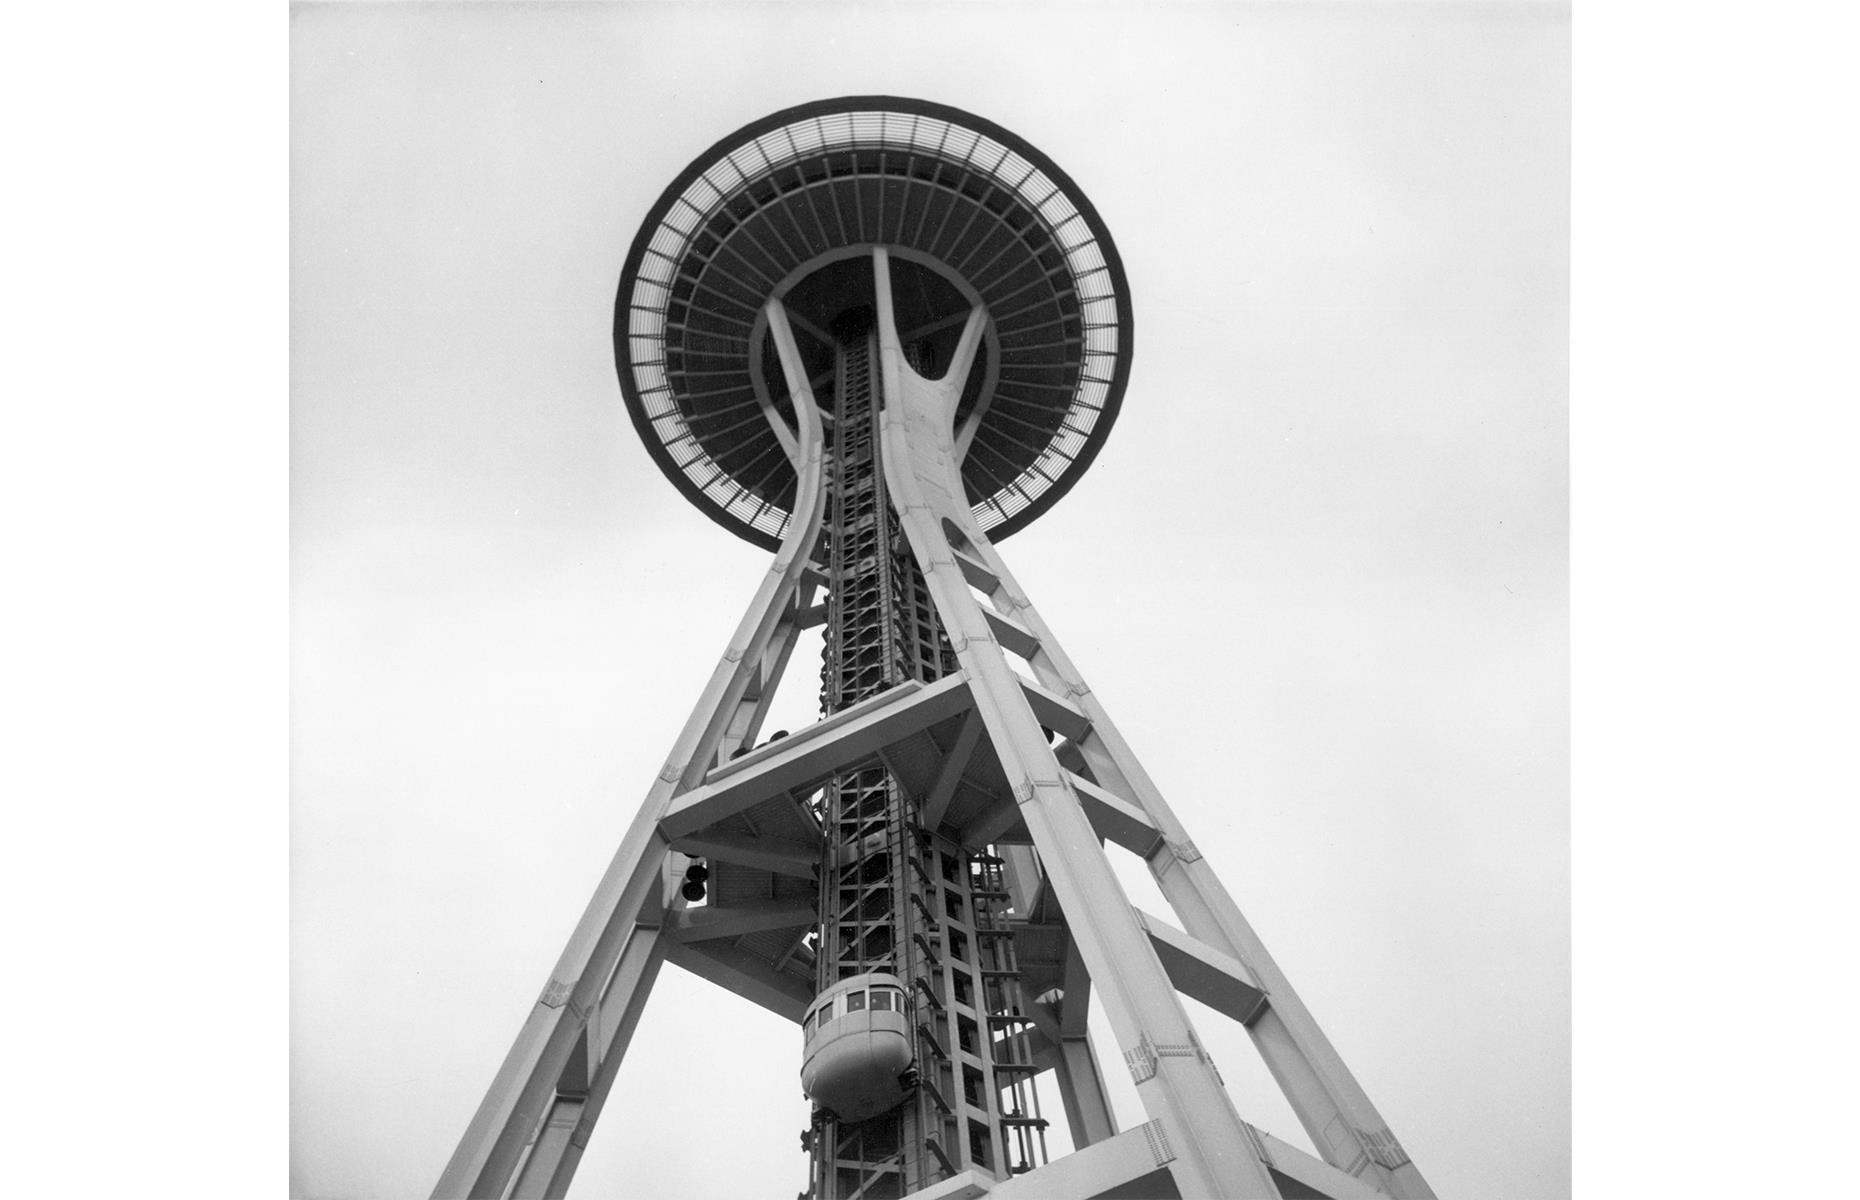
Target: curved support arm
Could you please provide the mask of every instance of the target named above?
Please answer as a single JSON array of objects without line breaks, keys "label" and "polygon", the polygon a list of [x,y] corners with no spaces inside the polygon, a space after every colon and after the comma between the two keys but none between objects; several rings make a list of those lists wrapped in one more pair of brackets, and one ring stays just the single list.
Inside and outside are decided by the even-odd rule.
[{"label": "curved support arm", "polygon": [[[941,381],[921,380],[898,355],[886,354],[887,403],[900,411],[887,414],[886,465],[896,504],[952,637],[970,646],[959,653],[968,671],[980,645],[991,660],[1002,654],[959,570],[950,568],[949,529],[961,534],[960,550],[993,577],[990,597],[997,611],[1021,624],[1035,645],[1027,661],[1042,685],[1065,698],[1084,715],[1090,727],[1076,743],[1098,784],[1145,813],[1162,836],[1147,864],[1187,932],[1247,966],[1270,1005],[1247,1030],[1316,1146],[1328,1162],[1343,1169],[1361,1166],[1396,1200],[1431,1200],[1433,1193],[1210,866],[1195,849],[1189,835],[966,506],[947,416],[956,400]],[[881,312],[886,269],[880,258]],[[1044,743],[1028,749],[1038,759],[1045,755]],[[1055,859],[1041,846],[1050,873]],[[938,579],[954,581],[939,592]]]},{"label": "curved support arm", "polygon": [[[884,475],[892,500],[970,686],[975,705],[1090,974],[1119,1043],[1147,1067],[1138,1077],[1140,1099],[1151,1116],[1161,1122],[1178,1156],[1169,1167],[1183,1195],[1277,1194],[1228,1095],[1200,1046],[1179,998],[1101,849],[1065,770],[1061,767],[954,556],[946,529],[957,528],[972,547],[985,544],[967,509],[954,453],[952,419],[963,381],[953,370],[938,381],[925,380],[905,363],[895,327],[888,256],[881,247],[873,252],[885,407],[881,435]],[[979,331],[982,317],[972,313],[965,335]]]},{"label": "curved support arm", "polygon": [[[1247,1030],[1318,1150],[1330,1164],[1345,1169],[1361,1164],[1395,1200],[1432,1200],[1434,1194],[1208,862],[1199,854],[1184,826],[969,511],[951,498],[964,496],[957,459],[942,440],[941,415],[912,427],[920,449],[936,443],[935,453],[917,452],[911,484],[921,487],[934,510],[966,539],[961,549],[995,578],[991,597],[997,610],[1025,627],[1036,647],[1027,660],[1042,686],[1065,697],[1089,722],[1089,730],[1075,742],[1097,783],[1145,813],[1162,837],[1146,864],[1188,933],[1246,965],[1271,1004]],[[918,379],[900,359],[900,387],[915,394],[936,385]],[[928,572],[934,558],[949,553],[934,543],[917,550]],[[925,398],[918,407],[940,414],[941,398]],[[941,540],[944,529],[926,529],[922,536]],[[974,605],[965,587],[957,605]]]},{"label": "curved support arm", "polygon": [[[819,411],[796,344],[786,309],[779,299],[770,299],[764,309],[770,337],[774,342],[798,422],[802,427],[812,421],[817,436],[820,423]],[[769,402],[763,401],[764,413],[798,473],[802,469],[805,452],[804,445],[809,435],[804,427],[798,440]]]},{"label": "curved support arm", "polygon": [[[887,400],[900,395],[906,372],[915,385],[912,393],[934,425],[948,433],[941,441],[953,444],[955,412],[975,358],[982,345],[988,319],[987,309],[979,303],[972,305],[946,371],[938,381],[927,380],[910,368],[903,357],[902,340],[897,326],[890,277],[890,254],[884,247],[873,250],[875,271],[879,282],[876,289],[877,327],[879,334],[883,383]],[[973,436],[979,410],[965,425],[962,451],[956,454],[958,462]]]}]

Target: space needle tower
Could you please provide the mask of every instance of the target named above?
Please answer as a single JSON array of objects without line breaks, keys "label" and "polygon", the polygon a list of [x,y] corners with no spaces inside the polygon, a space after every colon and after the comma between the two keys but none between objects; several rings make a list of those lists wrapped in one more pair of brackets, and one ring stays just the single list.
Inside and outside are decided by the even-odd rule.
[{"label": "space needle tower", "polygon": [[[996,548],[1063,498],[1102,447],[1123,401],[1133,350],[1132,300],[1111,234],[1075,182],[1030,143],[987,120],[937,103],[867,95],[812,103],[770,115],[720,140],[674,179],[646,216],[621,272],[613,333],[619,379],[634,425],[665,476],[717,525],[774,554],[769,569],[437,1187],[435,1198],[564,1196],[654,984],[668,960],[794,1022],[795,1067],[812,1112],[802,1136],[808,1200],[1141,1197],[1432,1198],[1433,1192],[1273,961]],[[1244,1026],[1318,1153],[1297,1148],[1242,1120],[1183,1005],[1185,996]],[[801,632],[822,628],[819,720],[791,731],[762,728]],[[1145,860],[1173,913],[1135,909],[1105,857],[1108,842]],[[1107,1100],[1106,1072],[1128,1072],[1146,1120],[1121,1129]],[[1045,1130],[1064,1119],[1074,1151],[1048,1158]],[[1102,1008],[1116,1045],[1096,1044],[1086,1025],[1093,1004]]]}]

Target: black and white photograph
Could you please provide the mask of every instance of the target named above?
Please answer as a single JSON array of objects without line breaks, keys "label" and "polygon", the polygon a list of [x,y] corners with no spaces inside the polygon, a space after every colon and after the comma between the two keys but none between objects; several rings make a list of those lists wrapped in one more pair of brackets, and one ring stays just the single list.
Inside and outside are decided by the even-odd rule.
[{"label": "black and white photograph", "polygon": [[292,9],[292,1192],[305,1200],[472,1195],[927,1197],[1569,1195],[1568,519],[1569,13],[1563,5],[362,5],[303,3]]},{"label": "black and white photograph", "polygon": [[19,8],[6,36],[9,342],[0,503],[7,516],[0,793],[5,805],[10,1196],[952,1200],[1745,1197],[1837,1193],[1860,1047],[1846,1005],[1860,652],[1851,581],[1860,179],[1851,169],[1854,17],[1836,5],[1726,6],[1639,0],[687,0],[189,0]]}]

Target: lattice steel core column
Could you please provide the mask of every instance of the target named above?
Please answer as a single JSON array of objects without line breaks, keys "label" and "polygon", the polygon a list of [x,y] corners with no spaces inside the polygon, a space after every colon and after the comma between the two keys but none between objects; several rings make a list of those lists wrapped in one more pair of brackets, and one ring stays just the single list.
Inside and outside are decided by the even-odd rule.
[{"label": "lattice steel core column", "polygon": [[[1092,461],[1120,410],[1134,331],[1123,267],[1105,226],[1077,186],[1032,145],[979,117],[922,101],[856,96],[779,112],[722,140],[684,170],[649,212],[622,271],[614,337],[622,387],[639,434],[666,475],[709,517],[777,555],[665,766],[439,1183],[435,1196],[561,1196],[567,1189],[662,963],[673,962],[797,1023],[799,1072],[813,1111],[802,1137],[811,1199],[1147,1196],[1431,1198],[1430,1188],[1321,1032],[994,547],[1054,504]],[[1244,1026],[1297,1114],[1311,1149],[1303,1150],[1241,1119],[1181,1000],[1186,995]],[[758,739],[801,630],[824,626],[819,721]],[[1104,854],[1108,841],[1146,860],[1181,926],[1132,907]],[[1104,1086],[1104,1071],[1128,1070],[1147,1119],[1119,1132]],[[1076,1150],[1048,1162],[1040,1081],[1057,1093]],[[1101,1057],[1085,1019],[1100,1004],[1118,1045]]]}]

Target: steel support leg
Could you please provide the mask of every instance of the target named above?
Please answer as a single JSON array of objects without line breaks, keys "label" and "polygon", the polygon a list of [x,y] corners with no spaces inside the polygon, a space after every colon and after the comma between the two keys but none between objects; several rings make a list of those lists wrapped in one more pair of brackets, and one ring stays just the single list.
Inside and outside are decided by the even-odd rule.
[{"label": "steel support leg", "polygon": [[[795,506],[776,557],[678,739],[667,766],[653,784],[544,989],[436,1186],[434,1200],[464,1197],[498,1200],[506,1194],[524,1153],[549,1118],[557,1096],[575,1094],[574,1073],[586,1068],[574,1060],[591,1015],[609,1002],[608,989],[637,926],[657,926],[663,905],[661,873],[670,844],[658,824],[676,797],[692,788],[715,765],[728,741],[752,731],[757,717],[744,712],[764,705],[765,670],[784,655],[778,638],[803,619],[812,573],[811,557],[822,517],[824,447],[820,421],[779,301],[768,304],[770,328],[789,381],[799,428],[789,433],[798,483]],[[563,1151],[547,1194],[559,1194],[580,1155]],[[618,1053],[594,1069],[596,1075],[618,1067]]]},{"label": "steel support leg", "polygon": [[[970,514],[958,470],[965,439],[952,429],[955,406],[988,317],[972,311],[944,380],[926,381],[907,366],[892,313],[888,253],[873,252],[885,404],[880,439],[889,494],[961,666],[961,677],[876,698],[723,768],[735,750],[752,744],[799,629],[818,621],[812,553],[822,522],[824,448],[820,420],[780,303],[767,305],[768,328],[795,400],[796,430],[765,404],[799,477],[795,508],[778,555],[435,1191],[435,1197],[561,1197],[567,1189],[673,937],[662,931],[673,842],[748,855],[771,870],[797,869],[803,855],[787,845],[738,846],[710,827],[726,812],[781,791],[788,774],[801,781],[973,706],[954,749],[961,762],[985,738],[1012,787],[1015,810],[971,831],[978,837],[1023,822],[1075,940],[1053,1059],[1075,1145],[1092,1153],[1054,1174],[1044,1169],[995,1185],[966,1172],[929,1190],[975,1196],[988,1188],[1060,1200],[1108,1186],[1163,1170],[1184,1196],[1277,1197],[1266,1141],[1240,1119],[1193,1030],[1146,922],[1129,904],[1101,849],[1101,830],[1141,852],[1195,945],[1169,933],[1164,949],[1225,964],[1220,970],[1266,997],[1241,1019],[1325,1161],[1299,1160],[1298,1170],[1340,1196],[1364,1185],[1401,1200],[1430,1200],[1433,1194],[1312,1019]],[[1119,1135],[1083,1020],[1093,989],[1099,994],[1151,1122]],[[940,813],[960,779],[960,762],[933,781],[929,801]],[[1071,729],[1063,766],[1035,712]],[[1050,697],[1024,688],[1007,654],[1023,656]],[[1022,902],[1037,872],[1028,867],[1013,890]],[[801,1006],[785,993],[765,999],[778,1008]]]},{"label": "steel support leg", "polygon": [[971,555],[996,581],[994,596],[1039,643],[1030,664],[1043,685],[1065,697],[1090,720],[1091,729],[1074,744],[1099,785],[1142,811],[1162,835],[1146,863],[1187,932],[1243,963],[1268,999],[1267,1010],[1247,1026],[1250,1037],[1319,1152],[1329,1164],[1365,1179],[1398,1200],[1433,1200],[1433,1192],[1317,1024],[1121,736],[1113,722],[991,545],[976,537]]},{"label": "steel support leg", "polygon": [[1133,1073],[1145,1109],[1164,1130],[1175,1155],[1169,1168],[1184,1195],[1274,1197],[1279,1194],[1208,1057],[1193,1033],[1186,1012],[1101,850],[1101,846],[1020,685],[956,561],[951,529],[969,546],[986,544],[968,509],[957,471],[952,435],[955,405],[986,319],[981,309],[972,313],[943,381],[926,381],[905,363],[894,319],[888,253],[882,248],[873,251],[886,407],[882,433],[887,477],[894,502],[973,691],[977,709],[1014,791],[1022,815]]},{"label": "steel support leg", "polygon": [[666,955],[665,937],[659,928],[641,926],[629,939],[603,1007],[589,1017],[585,1044],[589,1048],[587,1089],[579,1094],[559,1095],[512,1189],[512,1200],[559,1200],[564,1197],[615,1080],[631,1038]]},{"label": "steel support leg", "polygon": [[1063,1106],[1076,1149],[1107,1139],[1118,1131],[1089,1031],[1088,1019],[1091,1000],[1091,980],[1074,941],[1066,950],[1063,974],[1063,998],[1060,1009],[1058,1054],[1055,1068]]},{"label": "steel support leg", "polygon": [[1062,1037],[1055,1071],[1062,1103],[1075,1148],[1082,1148],[1113,1136],[1117,1130],[1089,1035]]}]

